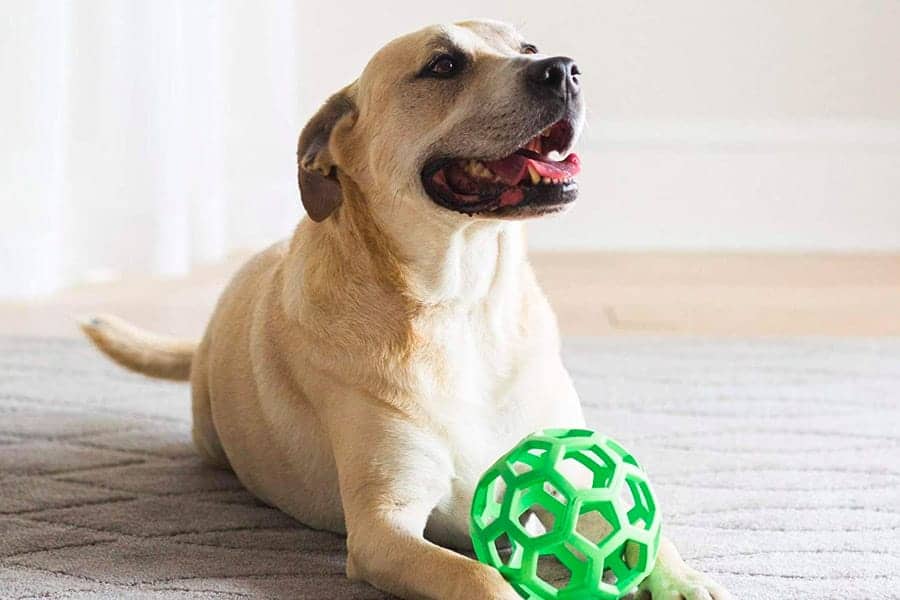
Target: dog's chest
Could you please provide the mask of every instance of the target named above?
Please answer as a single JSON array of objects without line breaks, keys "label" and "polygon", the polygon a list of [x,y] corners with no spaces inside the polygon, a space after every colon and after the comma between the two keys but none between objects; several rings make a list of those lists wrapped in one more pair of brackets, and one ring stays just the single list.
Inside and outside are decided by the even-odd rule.
[{"label": "dog's chest", "polygon": [[429,522],[428,535],[437,542],[456,547],[468,547],[468,513],[475,486],[482,473],[497,459],[525,435],[548,424],[545,417],[548,413],[547,398],[535,384],[537,380],[547,380],[559,376],[552,368],[544,371],[545,366],[557,359],[554,351],[549,359],[541,356],[546,350],[523,335],[520,329],[480,320],[478,315],[469,315],[431,333],[423,350],[429,354],[421,364],[416,379],[422,406],[429,414],[430,420],[439,426],[443,445],[452,467],[449,492],[436,508]]},{"label": "dog's chest", "polygon": [[431,421],[440,425],[448,441],[465,445],[478,438],[495,439],[505,432],[520,430],[522,424],[530,420],[531,398],[519,398],[522,378],[534,376],[523,368],[529,357],[530,341],[520,330],[492,314],[481,311],[459,312],[420,325],[418,332],[423,343],[417,357],[412,361],[411,382],[417,403],[429,416]]},{"label": "dog's chest", "polygon": [[519,412],[508,410],[498,410],[487,407],[477,411],[461,409],[456,416],[445,421],[443,442],[452,468],[452,472],[444,474],[449,478],[449,489],[432,513],[428,525],[428,536],[439,544],[460,548],[469,548],[468,516],[475,488],[481,476],[491,464],[511,448],[524,435],[522,431],[531,431],[535,427]]}]

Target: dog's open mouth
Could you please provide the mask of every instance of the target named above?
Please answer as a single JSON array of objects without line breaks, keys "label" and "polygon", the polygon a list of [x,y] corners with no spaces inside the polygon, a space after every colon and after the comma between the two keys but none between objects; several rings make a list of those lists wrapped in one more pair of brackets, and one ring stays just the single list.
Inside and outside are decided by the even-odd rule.
[{"label": "dog's open mouth", "polygon": [[[422,172],[423,183],[426,191],[433,200],[444,207],[466,214],[488,213],[499,216],[523,213],[540,214],[558,211],[577,197],[577,185],[574,179],[580,171],[579,157],[574,152],[563,158],[558,154],[569,148],[574,136],[572,124],[565,118],[549,126],[512,154],[503,158],[483,160],[479,159],[445,158],[431,161]],[[560,160],[553,159],[550,154],[555,154]]]}]

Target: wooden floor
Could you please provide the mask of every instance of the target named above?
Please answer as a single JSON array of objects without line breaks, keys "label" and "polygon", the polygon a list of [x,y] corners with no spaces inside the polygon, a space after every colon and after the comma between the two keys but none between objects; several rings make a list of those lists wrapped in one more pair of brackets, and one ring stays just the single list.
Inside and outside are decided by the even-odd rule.
[{"label": "wooden floor", "polygon": [[[882,255],[673,254],[669,253],[547,253],[532,255],[532,261],[547,294],[556,309],[562,331],[567,335],[661,335],[762,336],[815,335],[834,336],[900,336],[900,254]],[[75,288],[38,301],[26,303],[0,303],[0,335],[77,336],[74,317],[103,311],[118,314],[150,329],[180,335],[199,336],[218,295],[233,271],[247,257],[237,256],[223,263],[199,269],[186,280],[136,280]]]}]

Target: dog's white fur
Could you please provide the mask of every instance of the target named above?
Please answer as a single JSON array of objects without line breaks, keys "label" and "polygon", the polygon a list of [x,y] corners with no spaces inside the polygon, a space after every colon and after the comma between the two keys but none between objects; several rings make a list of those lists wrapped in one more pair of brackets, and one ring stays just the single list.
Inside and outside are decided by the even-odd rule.
[{"label": "dog's white fur", "polygon": [[[405,598],[518,600],[518,596],[496,571],[446,548],[469,547],[468,513],[475,484],[486,467],[528,432],[547,427],[579,427],[585,425],[579,400],[560,358],[556,321],[526,259],[521,221],[465,217],[435,205],[424,194],[417,176],[428,153],[481,144],[476,135],[465,141],[466,121],[485,109],[484,96],[500,107],[512,76],[503,71],[509,60],[519,60],[520,35],[504,24],[482,21],[426,29],[393,41],[374,57],[359,80],[341,92],[342,105],[352,106],[351,115],[335,114],[326,145],[306,166],[337,174],[343,199],[324,222],[301,221],[292,239],[258,255],[239,272],[221,298],[200,345],[149,337],[111,317],[97,317],[82,326],[99,347],[125,366],[156,376],[192,380],[195,445],[211,462],[232,468],[244,485],[258,497],[312,527],[347,533],[349,575]],[[473,57],[475,93],[458,93],[449,107],[430,107],[436,88],[425,88],[413,105],[396,81],[419,68],[435,35],[449,37]],[[655,599],[724,600],[729,595],[708,578],[688,568],[665,540],[656,568],[642,585]]]}]

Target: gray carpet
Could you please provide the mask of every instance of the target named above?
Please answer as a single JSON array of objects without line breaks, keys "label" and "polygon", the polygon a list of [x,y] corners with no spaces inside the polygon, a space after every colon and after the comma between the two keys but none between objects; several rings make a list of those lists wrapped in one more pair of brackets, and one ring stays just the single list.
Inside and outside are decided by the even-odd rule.
[{"label": "gray carpet", "polygon": [[[587,408],[590,425],[623,441],[649,469],[665,512],[664,526],[693,564],[714,574],[741,599],[899,599],[900,590],[900,341],[797,341],[739,342],[582,339],[568,342],[565,355]],[[155,381],[122,372],[79,341],[0,339],[0,598],[320,598],[372,599],[385,597],[367,586],[346,582],[342,538],[306,529],[277,511],[257,503],[229,473],[203,467],[193,453],[189,440],[189,400],[186,386]]]}]

